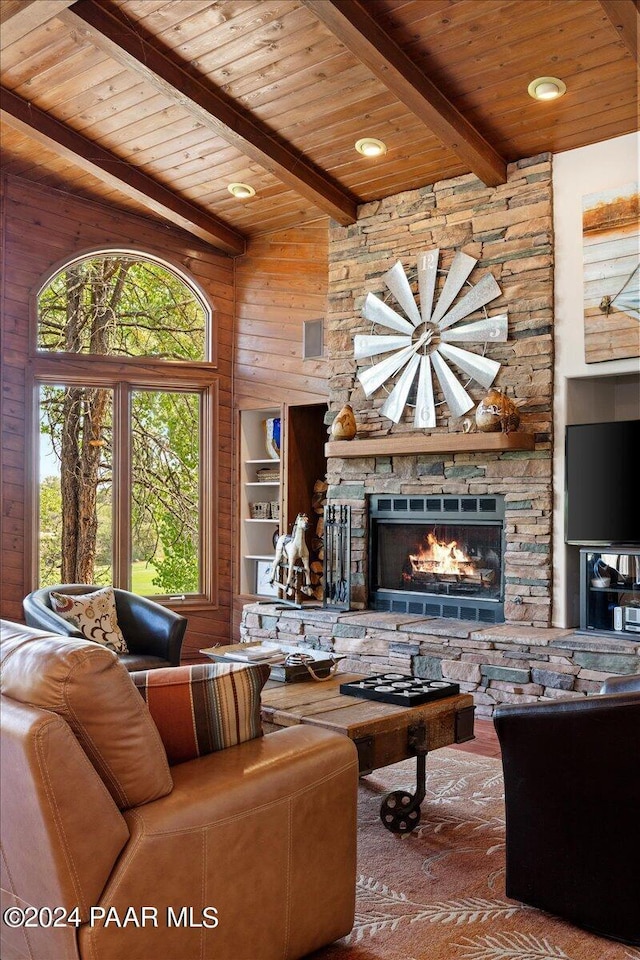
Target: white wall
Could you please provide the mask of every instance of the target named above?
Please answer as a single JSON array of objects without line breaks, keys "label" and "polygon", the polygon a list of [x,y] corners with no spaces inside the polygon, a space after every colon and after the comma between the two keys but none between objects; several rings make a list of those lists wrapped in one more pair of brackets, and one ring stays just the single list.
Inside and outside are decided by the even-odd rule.
[{"label": "white wall", "polygon": [[614,420],[640,417],[640,362],[637,358],[586,364],[584,357],[582,240],[582,197],[597,191],[623,186],[639,179],[640,134],[632,134],[616,139],[555,155],[553,163],[555,256],[555,310],[554,424],[555,446],[554,454],[553,601],[553,625],[561,627],[577,626],[578,620],[578,548],[564,545],[564,436],[566,423]]}]

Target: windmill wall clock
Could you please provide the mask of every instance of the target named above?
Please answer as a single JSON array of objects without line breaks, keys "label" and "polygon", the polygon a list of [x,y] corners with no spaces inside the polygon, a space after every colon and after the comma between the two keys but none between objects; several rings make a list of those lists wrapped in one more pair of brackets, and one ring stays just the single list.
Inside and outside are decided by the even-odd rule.
[{"label": "windmill wall clock", "polygon": [[[460,417],[476,404],[465,388],[472,379],[485,387],[492,385],[501,363],[456,345],[460,343],[506,342],[508,327],[507,314],[489,316],[459,326],[459,321],[482,309],[502,293],[492,274],[486,274],[459,297],[477,260],[461,252],[456,253],[437,301],[434,305],[440,250],[434,249],[417,255],[418,304],[400,260],[383,277],[385,284],[405,316],[374,294],[368,293],[361,314],[372,323],[374,333],[354,336],[354,354],[356,361],[368,360],[370,364],[358,370],[357,376],[368,398],[384,386],[389,393],[381,409],[382,415],[398,424],[405,406],[413,406],[408,398],[416,381],[414,423],[416,428],[435,428],[436,418],[432,371],[436,376],[444,399],[454,417]],[[464,386],[448,364],[453,364],[469,378]]]}]

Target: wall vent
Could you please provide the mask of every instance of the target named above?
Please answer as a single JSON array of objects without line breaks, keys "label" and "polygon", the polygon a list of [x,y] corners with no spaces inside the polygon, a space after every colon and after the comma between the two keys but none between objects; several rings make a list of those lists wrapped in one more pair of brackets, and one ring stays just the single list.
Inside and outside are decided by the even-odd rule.
[{"label": "wall vent", "polygon": [[313,359],[322,358],[324,354],[323,321],[322,319],[311,320],[303,321],[303,359]]}]

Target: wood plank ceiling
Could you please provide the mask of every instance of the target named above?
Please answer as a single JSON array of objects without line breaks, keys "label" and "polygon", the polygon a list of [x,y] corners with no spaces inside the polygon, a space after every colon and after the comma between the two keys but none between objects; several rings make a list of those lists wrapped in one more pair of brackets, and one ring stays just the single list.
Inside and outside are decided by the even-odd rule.
[{"label": "wood plank ceiling", "polygon": [[[473,171],[486,183],[503,183],[508,162],[547,151],[559,152],[638,130],[638,0],[100,0],[0,0],[3,171],[175,223],[231,255],[243,252],[246,238],[329,216],[344,224],[355,222],[358,204]],[[557,101],[542,104],[528,97],[527,84],[545,74],[562,78],[568,93]],[[374,161],[355,153],[354,142],[365,135],[384,140],[388,153]],[[250,183],[257,195],[239,201],[226,189],[231,182]]]}]

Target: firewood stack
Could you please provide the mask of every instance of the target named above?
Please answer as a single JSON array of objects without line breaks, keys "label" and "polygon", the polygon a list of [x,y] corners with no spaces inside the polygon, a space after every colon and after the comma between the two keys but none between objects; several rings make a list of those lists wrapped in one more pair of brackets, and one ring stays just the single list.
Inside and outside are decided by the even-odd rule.
[{"label": "firewood stack", "polygon": [[310,565],[311,573],[311,584],[313,591],[313,597],[317,600],[322,600],[324,590],[322,581],[323,577],[324,545],[324,507],[326,503],[328,484],[323,480],[317,480],[314,485],[312,500],[312,508],[316,518],[315,532],[310,545],[311,559]]}]

